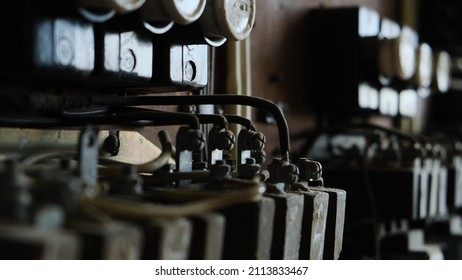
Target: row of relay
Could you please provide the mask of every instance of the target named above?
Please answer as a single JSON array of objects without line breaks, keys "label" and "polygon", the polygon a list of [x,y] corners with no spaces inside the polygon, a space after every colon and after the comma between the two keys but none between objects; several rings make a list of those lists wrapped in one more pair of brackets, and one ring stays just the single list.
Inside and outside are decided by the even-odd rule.
[{"label": "row of relay", "polygon": [[[230,132],[215,126],[210,133],[207,145],[198,130],[185,126],[177,133],[175,149],[166,131],[158,133],[163,150],[152,160],[138,164],[126,164],[134,157],[131,145],[143,143],[140,137],[132,133],[121,131],[117,133],[86,128],[79,135],[77,152],[73,150],[57,152],[39,148],[41,143],[31,139],[21,147],[21,153],[2,161],[0,165],[0,178],[4,184],[0,191],[0,242],[3,248],[0,258],[13,259],[227,259],[338,259],[342,248],[346,193],[342,190],[322,187],[321,164],[301,158],[293,171],[289,163],[275,159],[267,172],[260,170],[260,166],[251,157],[251,150],[264,149],[263,137],[252,129],[242,129],[238,141],[241,158],[245,163],[239,164],[237,170],[219,159],[201,168],[192,168],[195,162],[192,151],[201,151],[207,146],[214,159],[224,150],[231,149],[233,143],[219,140],[230,139]],[[3,129],[5,133],[26,138],[40,132],[36,130]],[[56,137],[72,142],[73,131],[59,131]],[[301,175],[282,188],[279,182],[288,181],[286,173],[292,172],[297,176],[299,169]],[[121,149],[116,151],[108,150],[114,137],[118,138]],[[149,115],[136,114],[136,120],[155,119],[159,112]],[[198,116],[202,123],[215,122],[212,116]],[[128,125],[129,116],[123,113],[124,125]],[[242,121],[227,115],[228,122]],[[143,153],[149,154],[152,150],[143,146]],[[168,115],[158,115],[159,119]],[[98,139],[103,139],[101,146]]]},{"label": "row of relay", "polygon": [[[140,17],[148,12],[139,12],[118,16],[103,22],[93,21],[80,12],[79,6],[117,5],[134,7],[143,1],[76,1],[30,1],[24,0],[6,4],[0,12],[3,37],[9,39],[0,48],[6,55],[0,66],[3,81],[29,81],[54,83],[59,82],[73,83],[93,87],[109,87],[141,85],[168,91],[180,89],[202,88],[207,84],[209,73],[210,45],[217,46],[228,40],[242,40],[248,36],[253,27],[255,9],[253,1],[207,1],[172,1],[146,1],[144,7],[154,15],[163,10],[162,5],[175,7],[180,14],[191,12],[194,5],[205,13],[199,13],[197,19],[204,24],[175,25],[168,34],[160,35],[150,26],[160,21],[146,21]],[[214,25],[225,25],[228,33],[208,33],[209,27],[213,29]],[[15,24],[11,25],[13,15]]]},{"label": "row of relay", "polygon": [[256,12],[256,4],[254,0],[131,0],[72,0],[68,1],[50,0],[33,1],[29,0],[22,0],[15,3],[5,3],[4,10],[9,13],[34,13],[38,11],[42,11],[49,15],[57,14],[78,15],[91,22],[100,23],[108,21],[114,18],[130,15],[133,24],[143,26],[154,34],[163,34],[172,29],[174,25],[186,26],[195,25],[200,28],[204,37],[212,43],[221,44],[228,39],[236,41],[245,39],[250,33],[254,25]]},{"label": "row of relay", "polygon": [[[321,9],[311,12],[313,44],[313,78],[317,104],[321,113],[379,113],[386,116],[395,116],[414,117],[419,116],[426,98],[433,93],[445,93],[451,88],[451,73],[452,63],[450,55],[442,50],[432,50],[431,46],[424,42],[419,42],[419,37],[416,31],[407,26],[401,26],[397,23],[387,18],[381,18],[377,12],[364,7],[349,8]],[[342,31],[338,27],[338,22],[342,22]],[[328,82],[333,78],[335,83]],[[334,103],[330,100],[340,101]]]},{"label": "row of relay", "polygon": [[159,34],[167,32],[172,28],[174,24],[184,25],[188,25],[197,21],[207,39],[213,42],[221,42],[220,38],[235,40],[242,40],[246,38],[252,29],[255,18],[255,0],[236,0],[232,1],[214,0],[119,0],[77,0],[75,4],[82,15],[87,16],[91,19],[99,18],[98,15],[108,16],[115,13],[122,14],[137,12],[139,16],[143,21],[145,26],[154,33]]},{"label": "row of relay", "polygon": [[[462,173],[462,160],[459,140],[440,141],[435,138],[414,138],[384,130],[374,126],[362,127],[354,125],[332,134],[326,133],[319,137],[307,156],[311,156],[323,161],[326,180],[337,185],[342,184],[350,195],[349,214],[350,218],[360,219],[372,212],[364,211],[364,205],[359,208],[360,203],[368,200],[367,188],[371,188],[375,198],[374,206],[377,211],[378,218],[384,221],[397,220],[408,220],[445,219],[452,213],[456,213],[462,206],[462,184],[460,180]],[[367,180],[364,179],[364,172],[367,172]]]},{"label": "row of relay", "polygon": [[[2,259],[235,259],[338,259],[342,245],[345,197],[345,191],[323,188],[310,188],[285,192],[275,191],[271,186],[251,180],[209,177],[209,173],[203,173],[202,184],[196,183],[181,189],[167,189],[158,187],[150,182],[151,177],[124,171],[112,177],[102,176],[99,183],[109,180],[105,192],[90,198],[83,194],[84,187],[70,169],[56,169],[42,161],[41,167],[37,166],[23,170],[13,166],[5,168],[5,172],[16,171],[1,177],[23,180],[8,184],[2,191],[4,205],[1,209],[0,240],[3,249],[0,255]],[[30,218],[26,223],[10,219],[13,210]],[[141,190],[137,194],[128,195],[122,191],[133,188],[136,183]],[[44,173],[55,173],[54,179]],[[38,173],[30,175],[33,168]],[[19,199],[28,197],[29,202]],[[142,184],[140,178],[146,179]]]},{"label": "row of relay", "polygon": [[315,157],[323,162],[324,179],[348,192],[348,203],[346,207],[345,239],[343,257],[355,259],[367,256],[377,258],[460,258],[460,254],[450,246],[460,243],[460,212],[462,208],[462,169],[460,137],[452,134],[435,133],[426,136],[405,134],[399,131],[368,124],[352,124],[332,127],[318,134],[309,150],[301,155],[308,157]]}]

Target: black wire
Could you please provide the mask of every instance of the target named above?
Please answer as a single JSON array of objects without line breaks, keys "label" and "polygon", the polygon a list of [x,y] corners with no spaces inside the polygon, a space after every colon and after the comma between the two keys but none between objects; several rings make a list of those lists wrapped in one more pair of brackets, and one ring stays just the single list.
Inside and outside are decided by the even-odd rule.
[{"label": "black wire", "polygon": [[198,118],[193,115],[189,114],[162,112],[151,111],[147,110],[142,111],[125,113],[121,113],[103,117],[91,118],[87,120],[92,123],[101,125],[116,124],[120,124],[132,122],[144,121],[148,121],[150,126],[162,126],[181,125],[185,124],[189,125],[192,129],[200,129],[200,123]]},{"label": "black wire", "polygon": [[22,117],[0,116],[0,126],[5,127],[36,128],[76,127],[85,126],[89,124],[96,125],[104,125],[127,124],[135,122],[147,121],[139,125],[158,126],[183,125],[187,125],[194,129],[200,129],[200,123],[198,118],[192,114],[180,113],[161,112],[134,108],[124,109],[119,112],[121,113],[115,113],[116,109],[110,114],[102,116],[85,116],[85,112],[78,117],[64,118],[47,118],[34,116]]},{"label": "black wire", "polygon": [[61,114],[63,118],[70,119],[74,119],[85,118],[103,116],[108,113],[109,113],[109,107],[105,106],[99,106],[97,107],[87,107],[79,109],[65,110],[63,110]]},{"label": "black wire", "polygon": [[225,114],[224,116],[228,121],[229,123],[238,124],[244,126],[247,130],[254,131],[256,130],[254,123],[249,119],[236,115],[231,115]]},{"label": "black wire", "polygon": [[0,127],[8,127],[31,128],[50,128],[61,127],[80,126],[73,121],[65,122],[61,119],[56,118],[32,117],[24,117],[4,116],[0,116]]},{"label": "black wire", "polygon": [[195,115],[199,120],[201,124],[215,124],[220,126],[220,128],[224,128],[227,129],[228,127],[228,121],[226,117],[222,115],[214,114],[195,114]]},{"label": "black wire", "polygon": [[188,122],[186,123],[193,127],[196,127],[197,120],[202,124],[206,123],[209,124],[216,124],[223,128],[228,128],[228,121],[223,115],[211,114],[196,114],[176,112],[170,112],[157,110],[147,109],[132,107],[109,107],[106,106],[102,107],[94,107],[75,110],[71,110],[63,111],[63,116],[67,118],[86,118],[94,116],[95,117],[101,116],[102,113],[112,113],[112,114],[149,112],[163,114],[170,114],[181,115]]},{"label": "black wire", "polygon": [[[125,116],[128,114],[137,114],[132,116],[135,120],[128,120],[131,121],[136,121],[137,115],[140,119],[138,120],[145,120],[152,121],[151,119],[154,117],[160,117],[165,125],[187,125],[194,129],[200,129],[200,121],[198,117],[193,114],[188,113],[174,112],[170,112],[155,110],[139,108],[129,107],[110,107],[109,111],[116,117],[121,115]],[[162,125],[158,119],[157,124]],[[115,120],[118,121],[118,119]]]},{"label": "black wire", "polygon": [[255,107],[270,112],[276,121],[278,127],[279,133],[280,148],[282,152],[283,157],[288,160],[290,152],[290,144],[288,124],[281,109],[274,103],[261,98],[235,95],[211,95],[207,96],[201,95],[203,96],[153,96],[131,97],[98,96],[92,96],[92,101],[93,105],[113,106],[132,106],[155,105],[187,105],[192,104],[207,105],[211,104],[232,105],[243,105]]}]

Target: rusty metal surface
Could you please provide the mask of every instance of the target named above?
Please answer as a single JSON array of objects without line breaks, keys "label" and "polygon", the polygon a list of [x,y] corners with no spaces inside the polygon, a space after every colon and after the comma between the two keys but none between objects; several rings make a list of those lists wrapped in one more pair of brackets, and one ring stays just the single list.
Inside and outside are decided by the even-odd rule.
[{"label": "rusty metal surface", "polygon": [[145,228],[145,242],[143,259],[158,260],[184,260],[188,259],[191,244],[192,228],[192,224],[187,218],[169,219],[163,219],[159,218],[151,221]]},{"label": "rusty metal surface", "polygon": [[323,192],[310,190],[311,191],[296,192],[304,196],[304,205],[302,227],[300,244],[299,259],[304,260],[322,260],[323,258],[326,229],[326,225],[328,213],[329,195]]},{"label": "rusty metal surface", "polygon": [[142,231],[137,227],[126,223],[110,222],[99,223],[81,222],[75,222],[73,225],[73,230],[79,234],[82,244],[81,255],[81,259],[92,260],[102,259],[111,260],[134,260],[140,258],[143,244]]},{"label": "rusty metal surface", "polygon": [[190,218],[193,223],[193,231],[191,247],[191,251],[189,259],[206,260],[218,260],[222,258],[223,250],[223,246],[226,223],[224,216],[216,213],[208,213],[200,215],[194,216]]},{"label": "rusty metal surface", "polygon": [[253,260],[269,260],[270,256],[271,244],[273,236],[273,226],[275,211],[275,203],[273,199],[264,197],[261,201],[253,203],[247,203],[227,208],[221,211],[225,216],[227,225],[226,228],[224,248],[223,259],[236,260],[234,259]]},{"label": "rusty metal surface", "polygon": [[343,237],[345,218],[345,213],[346,201],[347,193],[343,190],[331,188],[314,188],[312,190],[326,192],[329,196],[329,203],[327,221],[323,260],[335,260],[339,259],[343,244]]},{"label": "rusty metal surface", "polygon": [[296,260],[299,258],[300,242],[302,225],[304,198],[302,195],[298,194],[284,193],[286,194],[266,194],[267,197],[274,199],[276,207],[273,237],[271,249],[271,259],[276,259]]},{"label": "rusty metal surface", "polygon": [[13,260],[17,259],[34,260],[65,260],[78,259],[79,253],[79,241],[76,235],[67,231],[61,230],[47,230],[39,229],[27,226],[14,225],[10,224],[0,224],[0,252],[0,259]]}]

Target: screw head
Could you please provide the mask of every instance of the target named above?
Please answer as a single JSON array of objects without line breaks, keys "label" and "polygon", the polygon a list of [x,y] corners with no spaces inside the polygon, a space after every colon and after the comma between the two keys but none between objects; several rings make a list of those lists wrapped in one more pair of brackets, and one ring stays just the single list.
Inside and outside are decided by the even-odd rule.
[{"label": "screw head", "polygon": [[120,68],[122,71],[129,72],[133,72],[136,66],[136,56],[133,50],[131,49],[126,49],[122,51],[121,56],[121,63]]},{"label": "screw head", "polygon": [[56,44],[56,54],[57,62],[62,65],[65,66],[69,66],[72,62],[74,58],[74,49],[73,45],[69,39],[64,37],[58,40]]},{"label": "screw head", "polygon": [[185,65],[184,74],[184,76],[187,81],[191,81],[191,82],[195,80],[197,74],[197,70],[196,65],[193,61],[187,61]]},{"label": "screw head", "polygon": [[120,139],[116,136],[118,135],[109,135],[104,141],[103,146],[104,150],[112,156],[117,156],[118,153],[120,149]]}]

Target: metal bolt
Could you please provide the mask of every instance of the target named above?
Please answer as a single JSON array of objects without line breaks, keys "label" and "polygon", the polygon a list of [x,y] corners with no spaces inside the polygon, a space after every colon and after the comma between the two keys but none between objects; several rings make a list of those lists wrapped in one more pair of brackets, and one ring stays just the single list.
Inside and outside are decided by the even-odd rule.
[{"label": "metal bolt", "polygon": [[248,180],[252,179],[259,173],[261,169],[260,165],[256,164],[256,160],[253,158],[247,158],[245,164],[239,166],[239,174],[240,178],[244,179],[248,179]]},{"label": "metal bolt", "polygon": [[216,163],[209,168],[210,174],[212,178],[217,178],[217,179],[229,177],[230,175],[231,169],[232,168],[223,161],[216,161]]}]

